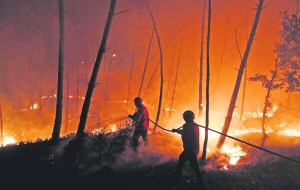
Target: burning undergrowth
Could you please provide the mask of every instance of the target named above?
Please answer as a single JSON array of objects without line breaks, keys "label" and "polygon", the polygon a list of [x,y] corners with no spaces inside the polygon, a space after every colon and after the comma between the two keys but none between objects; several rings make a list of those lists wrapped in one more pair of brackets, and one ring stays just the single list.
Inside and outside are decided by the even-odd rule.
[{"label": "burning undergrowth", "polygon": [[[195,177],[188,163],[183,172],[182,181],[178,187],[169,181],[178,160],[178,157],[182,150],[182,144],[180,135],[159,130],[154,133],[149,134],[149,145],[145,146],[141,143],[137,153],[133,151],[131,141],[131,136],[133,129],[131,125],[125,121],[101,127],[101,130],[85,133],[82,137],[77,137],[73,134],[61,138],[58,144],[52,145],[47,141],[36,143],[31,143],[5,147],[1,148],[1,154],[10,148],[17,149],[27,148],[20,153],[10,153],[10,162],[2,157],[1,171],[5,173],[4,179],[15,176],[21,177],[27,179],[35,178],[46,184],[54,180],[70,179],[72,184],[77,180],[81,180],[80,184],[84,187],[104,184],[112,187],[112,189],[139,189],[146,184],[151,189],[194,189],[190,186],[195,182]],[[226,140],[223,151],[217,154],[213,154],[211,144],[215,139],[209,139],[209,150],[205,164],[199,160],[206,181],[211,189],[259,189],[270,186],[271,181],[274,177],[279,180],[277,173],[283,173],[293,179],[295,185],[300,184],[295,180],[300,178],[300,171],[296,169],[292,169],[297,163],[290,162],[282,158],[254,148],[242,143]],[[299,152],[300,138],[287,136],[276,134],[269,134],[265,148],[289,157],[296,158],[300,158]],[[235,137],[254,144],[260,141],[261,134],[256,133],[248,133]],[[12,166],[9,164],[13,159],[15,163],[25,163]],[[285,186],[274,183],[279,187],[285,187],[289,184],[281,181]],[[41,153],[35,153],[35,144],[39,145],[38,150]],[[287,179],[286,175],[282,178]],[[71,184],[64,181],[65,184]]]}]

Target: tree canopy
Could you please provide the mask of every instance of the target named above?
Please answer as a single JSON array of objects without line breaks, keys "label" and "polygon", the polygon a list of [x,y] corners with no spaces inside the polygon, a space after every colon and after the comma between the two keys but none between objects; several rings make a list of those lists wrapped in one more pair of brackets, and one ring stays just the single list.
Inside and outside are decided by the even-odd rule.
[{"label": "tree canopy", "polygon": [[283,66],[284,71],[283,72],[283,76],[286,86],[286,92],[300,91],[300,72],[298,72],[300,69],[300,22],[297,13],[293,14],[289,14],[286,10],[285,12],[281,13],[282,21],[281,26],[282,24],[282,30],[279,31],[278,35],[280,39],[275,46],[275,52],[279,57],[279,64]]}]

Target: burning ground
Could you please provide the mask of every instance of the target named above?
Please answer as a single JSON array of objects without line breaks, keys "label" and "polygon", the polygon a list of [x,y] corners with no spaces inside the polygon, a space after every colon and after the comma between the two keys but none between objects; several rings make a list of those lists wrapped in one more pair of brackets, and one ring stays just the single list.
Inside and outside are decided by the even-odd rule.
[{"label": "burning ground", "polygon": [[[47,140],[42,140],[35,142],[22,143],[18,145],[8,145],[0,149],[0,166],[2,184],[10,187],[37,188],[72,188],[76,189],[89,188],[112,189],[175,189],[196,189],[196,179],[190,167],[186,165],[180,182],[173,181],[172,175],[177,163],[178,157],[182,150],[181,140],[179,135],[159,130],[155,133],[149,134],[150,145],[146,147],[141,145],[138,154],[132,151],[130,137],[132,130],[126,122],[113,125],[107,125],[106,130],[96,131],[89,133],[80,141],[76,140],[75,135],[69,135],[61,138],[58,144],[53,144]],[[209,142],[209,150],[206,162],[199,160],[205,180],[209,188],[214,190],[235,189],[268,189],[272,190],[287,189],[300,189],[300,164],[289,160],[254,148],[245,144],[232,141],[227,139],[222,152],[218,153],[212,152],[217,136],[211,135]],[[295,160],[300,160],[300,138],[282,134],[270,133],[264,148]],[[234,136],[250,143],[257,144],[261,138],[261,133],[250,132]],[[100,142],[105,142],[104,148]]]}]

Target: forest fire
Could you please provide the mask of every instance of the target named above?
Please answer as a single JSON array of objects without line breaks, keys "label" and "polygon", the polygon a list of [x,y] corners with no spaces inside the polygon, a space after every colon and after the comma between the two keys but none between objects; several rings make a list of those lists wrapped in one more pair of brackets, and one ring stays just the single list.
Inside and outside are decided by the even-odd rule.
[{"label": "forest fire", "polygon": [[7,136],[9,137],[4,136],[3,141],[3,145],[1,146],[7,146],[8,145],[17,143],[15,138],[13,137],[11,137]]},{"label": "forest fire", "polygon": [[[241,189],[246,183],[250,189],[272,189],[271,185],[263,187],[264,176],[255,177],[262,173],[267,173],[269,168],[261,172],[260,167],[264,161],[275,161],[274,170],[280,170],[278,166],[283,163],[275,162],[282,158],[292,161],[299,160],[300,132],[300,56],[298,0],[270,1],[256,0],[234,1],[230,0],[202,1],[181,1],[140,0],[130,1],[125,0],[45,1],[25,1],[1,1],[0,12],[0,72],[0,92],[1,148],[7,150],[15,145],[20,145],[16,149],[25,147],[31,150],[29,159],[23,159],[26,167],[45,160],[49,174],[36,179],[49,180],[57,166],[76,170],[80,175],[105,168],[105,173],[117,169],[129,175],[124,179],[121,173],[119,189],[135,186],[127,183],[127,179],[146,173],[145,179],[135,181],[171,181],[155,175],[159,169],[165,175],[168,167],[161,167],[161,163],[172,167],[183,149],[187,149],[186,138],[193,142],[193,149],[198,151],[198,134],[194,135],[198,128],[194,123],[193,136],[184,137],[192,123],[184,124],[183,113],[187,110],[193,110],[193,118],[200,128],[200,152],[198,157],[203,156],[205,175],[213,178],[208,180],[212,188],[216,181],[227,182],[231,188],[214,188],[210,189]],[[130,114],[139,109],[133,99],[138,96],[142,98],[150,119],[149,130],[133,131],[134,127]],[[230,175],[239,169],[252,173],[253,165],[257,165],[257,170],[249,175]],[[38,145],[44,154],[42,158],[32,150],[33,145]],[[135,142],[135,136],[141,131],[144,143]],[[242,176],[251,176],[239,185],[235,184]],[[208,137],[205,140],[205,128],[203,124],[209,126]],[[190,179],[181,182],[190,186],[191,176],[184,176]],[[102,176],[114,178],[117,171]],[[20,178],[29,169],[14,168],[22,172]],[[135,126],[143,125],[148,128],[147,120]],[[49,165],[48,153],[54,157]],[[44,172],[44,167],[31,173]],[[6,163],[20,163],[17,159]],[[149,145],[145,137],[147,133],[149,138]],[[188,168],[183,175],[190,173]],[[108,160],[108,167],[103,165]],[[299,169],[294,173],[299,176]],[[181,126],[184,130],[178,131]]]},{"label": "forest fire", "polygon": [[222,150],[221,152],[228,155],[229,157],[229,164],[232,165],[236,165],[239,160],[242,156],[246,156],[246,152],[244,152],[240,146],[230,147],[229,146],[225,144],[224,146],[223,144]]}]

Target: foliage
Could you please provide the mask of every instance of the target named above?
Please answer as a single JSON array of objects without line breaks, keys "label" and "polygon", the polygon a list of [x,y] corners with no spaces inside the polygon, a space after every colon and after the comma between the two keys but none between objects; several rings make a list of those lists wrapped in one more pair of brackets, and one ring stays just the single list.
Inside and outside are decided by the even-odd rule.
[{"label": "foliage", "polygon": [[106,133],[106,128],[109,126],[106,126],[95,135],[94,151],[98,153],[99,157],[99,163],[101,167],[110,167],[115,163],[117,158],[125,149],[129,144],[130,136],[133,130],[132,125],[128,125],[126,124],[125,123],[126,127],[122,127],[119,123],[117,126],[118,131],[114,132],[110,132]]},{"label": "foliage", "polygon": [[300,91],[300,71],[299,73],[300,65],[300,22],[297,13],[291,15],[286,11],[281,13],[282,21],[281,26],[282,24],[282,30],[278,34],[280,40],[276,44],[275,48],[275,52],[281,56],[279,60],[281,65],[284,65],[284,77],[286,84],[286,91],[289,92],[296,91]]},{"label": "foliage", "polygon": [[80,164],[86,159],[88,152],[87,154],[87,149],[85,145],[88,133],[84,133],[81,135],[76,137],[68,142],[63,151],[63,159],[67,168],[72,169],[77,169]]},{"label": "foliage", "polygon": [[[277,83],[274,82],[274,80],[270,79],[265,75],[261,74],[255,74],[255,76],[249,77],[249,80],[255,82],[261,82],[262,86],[263,87],[268,89],[269,87],[270,89],[271,90],[282,89],[284,85],[284,82],[280,79],[278,75],[276,75],[277,81]],[[272,71],[271,72],[272,74]]]}]

